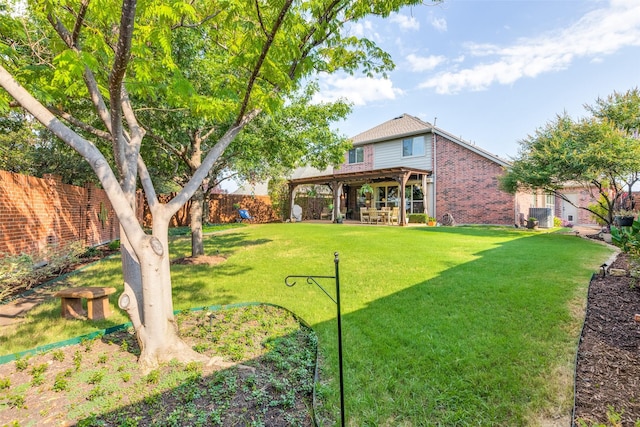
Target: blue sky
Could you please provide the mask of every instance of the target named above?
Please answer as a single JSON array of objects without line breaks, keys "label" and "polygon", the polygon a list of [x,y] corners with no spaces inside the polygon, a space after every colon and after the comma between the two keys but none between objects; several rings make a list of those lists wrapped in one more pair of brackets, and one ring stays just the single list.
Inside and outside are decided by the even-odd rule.
[{"label": "blue sky", "polygon": [[406,112],[432,123],[437,116],[436,126],[507,159],[518,154],[519,141],[565,110],[574,118],[586,115],[583,104],[592,104],[598,98],[640,86],[640,0],[445,0],[443,4],[406,8],[386,19],[367,19],[352,25],[350,32],[371,39],[392,55],[397,68],[385,79],[343,75],[321,76],[319,100],[331,100],[342,96],[354,104],[353,112],[346,121],[338,125],[339,131],[347,136],[352,136]]}]

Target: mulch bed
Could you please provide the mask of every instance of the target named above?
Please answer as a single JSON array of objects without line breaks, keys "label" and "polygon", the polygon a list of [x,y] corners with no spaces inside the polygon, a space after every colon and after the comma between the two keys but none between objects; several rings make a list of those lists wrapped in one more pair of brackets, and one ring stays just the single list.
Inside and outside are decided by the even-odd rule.
[{"label": "mulch bed", "polygon": [[[608,422],[607,412],[621,414],[621,424],[614,425],[634,426],[636,420],[640,420],[640,323],[634,320],[634,314],[640,314],[640,280],[632,277],[628,274],[624,276],[600,275],[593,278],[589,289],[586,318],[578,351],[576,374],[575,421],[583,420],[587,425]],[[620,253],[609,268],[624,269],[629,271],[630,259],[626,254]]]}]

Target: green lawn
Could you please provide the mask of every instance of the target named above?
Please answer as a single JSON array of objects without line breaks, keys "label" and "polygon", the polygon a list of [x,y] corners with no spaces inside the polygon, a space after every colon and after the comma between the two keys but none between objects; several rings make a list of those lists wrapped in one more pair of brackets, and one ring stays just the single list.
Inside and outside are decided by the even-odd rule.
[{"label": "green lawn", "polygon": [[[316,287],[301,280],[292,289],[284,285],[286,275],[334,275],[334,252],[339,251],[343,323],[346,411],[349,426],[488,425],[534,425],[559,415],[570,415],[573,365],[589,277],[612,252],[607,247],[568,235],[486,227],[441,228],[364,226],[294,223],[246,227],[207,237],[205,245],[208,254],[218,251],[229,259],[216,267],[173,265],[174,301],[175,309],[253,301],[273,303],[288,308],[312,325],[319,335],[323,361],[322,377],[337,379],[336,306]],[[35,346],[44,327],[61,339],[87,332],[87,323],[61,321],[56,301],[39,307],[24,325],[0,332],[0,346],[4,354]],[[88,285],[120,285],[117,260],[111,260],[68,279]],[[319,389],[336,417],[338,403],[337,380]],[[174,241],[173,258],[190,254],[189,238]],[[127,320],[120,312],[114,317],[95,326],[103,328]],[[322,285],[331,292],[334,288],[333,280],[323,280]]]}]

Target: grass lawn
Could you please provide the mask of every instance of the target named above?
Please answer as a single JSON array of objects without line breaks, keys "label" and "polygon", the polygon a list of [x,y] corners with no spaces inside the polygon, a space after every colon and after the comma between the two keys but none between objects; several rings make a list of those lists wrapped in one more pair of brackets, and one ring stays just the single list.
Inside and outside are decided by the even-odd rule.
[{"label": "grass lawn", "polygon": [[[612,252],[607,247],[570,235],[484,227],[462,227],[450,228],[359,226],[295,223],[245,227],[206,237],[205,252],[223,254],[228,260],[218,266],[173,265],[174,303],[176,309],[250,301],[274,303],[292,311],[311,324],[318,335],[323,359],[321,377],[334,379],[319,389],[326,408],[339,408],[337,388],[337,357],[335,305],[316,287],[301,280],[292,289],[284,285],[286,275],[334,275],[334,251],[339,252],[343,325],[346,413],[349,426],[484,425],[535,425],[565,417],[568,426],[571,406],[573,365],[589,277]],[[0,331],[0,345],[3,354],[30,348],[54,337],[61,339],[89,332],[92,326],[103,328],[127,321],[122,312],[97,324],[62,321],[57,300],[39,306],[25,323]],[[119,260],[109,260],[66,279],[86,285],[120,286]],[[190,239],[178,237],[171,252],[175,258],[190,255]],[[332,279],[321,282],[328,291],[335,289]],[[117,307],[115,294],[111,303]]]}]

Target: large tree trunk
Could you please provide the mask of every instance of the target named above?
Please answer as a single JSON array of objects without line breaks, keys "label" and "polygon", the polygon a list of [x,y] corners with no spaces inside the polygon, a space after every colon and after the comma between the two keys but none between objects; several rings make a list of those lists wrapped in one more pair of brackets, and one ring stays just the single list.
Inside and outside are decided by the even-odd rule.
[{"label": "large tree trunk", "polygon": [[153,236],[146,235],[133,245],[136,249],[133,257],[126,247],[130,246],[126,242],[123,251],[123,270],[125,278],[125,290],[119,299],[119,304],[122,309],[126,310],[133,322],[141,352],[139,362],[142,370],[147,372],[166,362],[177,360],[182,362],[197,361],[207,362],[208,358],[194,351],[179,337],[173,311],[168,244],[167,236],[168,222],[161,218],[154,218]]},{"label": "large tree trunk", "polygon": [[[175,198],[166,205],[161,205],[158,201],[146,168],[142,169],[145,175],[141,180],[152,211],[153,231],[151,236],[147,235],[138,221],[135,209],[136,158],[137,151],[125,144],[127,149],[122,152],[127,159],[120,164],[127,172],[119,182],[104,156],[96,146],[66,126],[29,93],[0,64],[0,85],[23,107],[54,134],[78,152],[91,166],[103,187],[115,211],[121,227],[124,290],[119,299],[119,306],[128,312],[134,326],[141,349],[140,366],[147,372],[162,363],[176,359],[180,361],[206,361],[206,357],[194,351],[179,338],[173,313],[172,294],[168,245],[168,227],[171,217],[197,190],[215,161],[243,127],[258,114],[258,110],[253,111],[227,131],[205,158],[204,166],[196,170],[192,178]],[[135,132],[136,144],[140,144],[144,132],[139,129]]]}]

